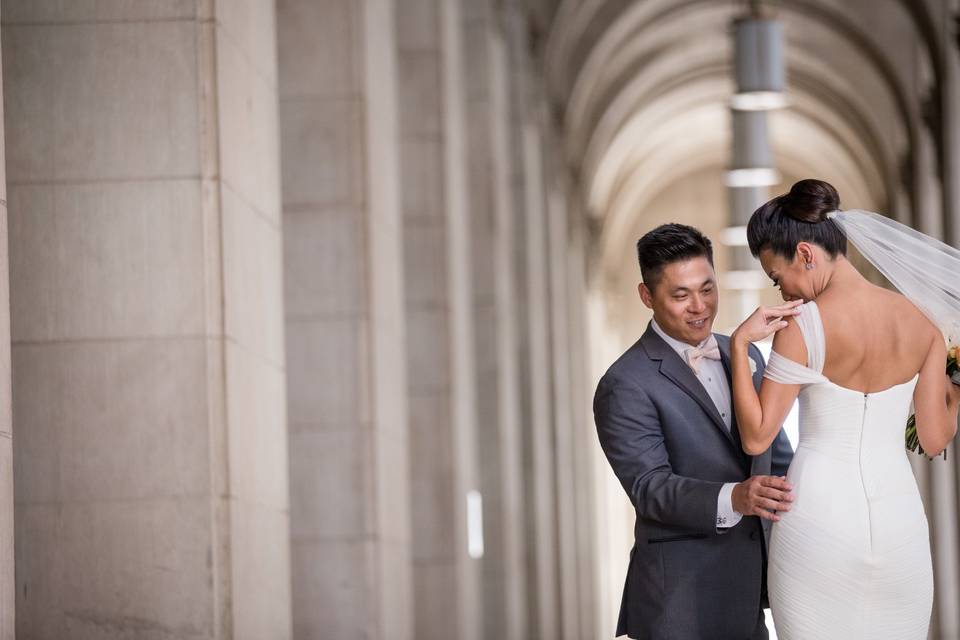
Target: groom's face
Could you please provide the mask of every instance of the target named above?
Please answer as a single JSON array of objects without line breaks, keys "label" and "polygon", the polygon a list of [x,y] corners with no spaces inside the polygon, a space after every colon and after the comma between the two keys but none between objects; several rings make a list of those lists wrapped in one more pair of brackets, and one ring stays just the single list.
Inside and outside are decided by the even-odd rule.
[{"label": "groom's face", "polygon": [[695,346],[709,337],[718,307],[718,296],[716,275],[713,267],[705,256],[666,264],[652,289],[642,282],[639,286],[640,296],[646,306],[653,310],[654,317],[662,329],[673,338]]}]

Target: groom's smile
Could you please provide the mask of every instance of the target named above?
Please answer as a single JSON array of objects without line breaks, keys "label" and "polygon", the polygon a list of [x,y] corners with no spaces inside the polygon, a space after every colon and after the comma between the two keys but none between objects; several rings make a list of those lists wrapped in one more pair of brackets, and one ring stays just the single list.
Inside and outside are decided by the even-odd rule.
[{"label": "groom's smile", "polygon": [[662,268],[652,282],[641,283],[638,288],[643,303],[653,311],[656,322],[671,337],[692,345],[697,346],[710,336],[718,305],[716,274],[709,260],[703,256],[670,263]]}]

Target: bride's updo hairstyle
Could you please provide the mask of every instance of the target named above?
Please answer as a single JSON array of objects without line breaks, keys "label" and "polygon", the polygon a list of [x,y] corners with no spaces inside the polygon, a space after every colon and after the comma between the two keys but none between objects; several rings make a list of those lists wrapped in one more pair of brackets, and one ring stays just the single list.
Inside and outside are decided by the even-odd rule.
[{"label": "bride's updo hairstyle", "polygon": [[794,259],[797,245],[801,242],[816,244],[825,250],[831,258],[847,254],[847,239],[835,222],[826,216],[839,208],[839,196],[835,188],[827,182],[815,179],[804,179],[794,184],[789,192],[771,199],[755,211],[748,222],[747,233],[749,248],[754,257],[758,257],[761,250],[768,249],[790,261]]}]

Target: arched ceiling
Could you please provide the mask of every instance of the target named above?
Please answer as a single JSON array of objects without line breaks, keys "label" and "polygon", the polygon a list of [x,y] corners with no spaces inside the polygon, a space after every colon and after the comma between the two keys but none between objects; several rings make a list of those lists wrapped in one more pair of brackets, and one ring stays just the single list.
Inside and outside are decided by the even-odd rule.
[{"label": "arched ceiling", "polygon": [[[600,259],[629,227],[638,210],[665,185],[703,167],[726,166],[729,155],[729,99],[732,92],[732,20],[747,13],[747,3],[717,0],[564,0],[557,11],[547,41],[545,57],[549,93],[563,123],[566,161],[577,182],[587,210],[597,222]],[[784,24],[789,108],[770,115],[771,143],[778,166],[785,174],[830,176],[849,205],[889,210],[911,198],[902,198],[903,170],[922,130],[921,102],[939,78],[936,34],[922,5],[916,0],[786,0],[763,3],[764,10]]]}]

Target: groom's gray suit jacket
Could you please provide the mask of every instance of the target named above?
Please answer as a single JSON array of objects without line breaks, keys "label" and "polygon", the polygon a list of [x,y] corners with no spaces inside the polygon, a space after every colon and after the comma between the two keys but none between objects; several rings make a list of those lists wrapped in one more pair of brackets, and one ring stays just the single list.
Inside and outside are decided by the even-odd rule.
[{"label": "groom's gray suit jacket", "polygon": [[[791,447],[782,429],[768,452],[751,458],[742,451],[735,418],[729,432],[710,397],[684,360],[649,327],[642,337],[610,367],[598,385],[594,401],[595,420],[602,449],[636,509],[635,543],[631,552],[617,632],[641,640],[724,640],[752,638],[765,597],[765,528],[769,523],[755,516],[743,518],[736,526],[719,533],[716,524],[718,495],[724,482],[740,482],[752,475],[784,475],[792,457]],[[730,374],[730,337],[716,335],[729,382]],[[760,352],[751,344],[750,355],[756,365],[754,384],[759,388],[765,366]]]}]

